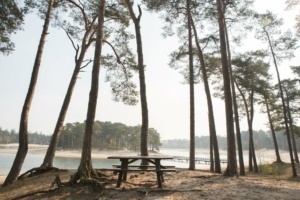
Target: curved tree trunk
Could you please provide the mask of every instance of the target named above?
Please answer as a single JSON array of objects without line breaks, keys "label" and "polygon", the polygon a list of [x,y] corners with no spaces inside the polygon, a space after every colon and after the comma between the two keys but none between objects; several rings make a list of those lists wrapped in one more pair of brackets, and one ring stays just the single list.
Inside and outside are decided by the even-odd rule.
[{"label": "curved tree trunk", "polygon": [[216,0],[217,7],[218,13],[218,21],[219,27],[220,43],[221,51],[222,67],[224,87],[225,106],[226,112],[226,116],[227,138],[227,168],[225,174],[225,175],[232,176],[237,175],[237,171],[236,150],[235,142],[234,127],[233,112],[231,92],[230,81],[229,69],[228,64],[226,42],[224,22],[224,18],[222,1],[220,0]]},{"label": "curved tree trunk", "polygon": [[[58,142],[58,141],[60,137],[64,122],[72,96],[75,86],[77,81],[78,75],[83,67],[82,66],[86,52],[91,44],[93,43],[92,37],[89,37],[93,29],[93,27],[95,23],[96,18],[94,18],[94,19],[89,26],[89,28],[86,32],[82,40],[81,48],[80,53],[78,59],[77,56],[78,52],[78,48],[74,49],[76,50],[75,67],[69,84],[67,92],[64,99],[58,119],[56,124],[55,129],[52,135],[50,143],[48,148],[43,162],[41,166],[42,167],[44,168],[53,167],[53,162]],[[90,63],[87,63],[84,67],[88,65]]]},{"label": "curved tree trunk", "polygon": [[[139,75],[140,87],[140,93],[141,107],[142,115],[141,136],[141,142],[140,146],[141,150],[141,155],[144,156],[148,156],[148,129],[149,125],[148,116],[148,108],[146,92],[145,70],[144,62],[143,57],[143,51],[142,44],[141,31],[140,22],[142,14],[142,12],[140,6],[138,6],[139,11],[139,15],[140,16],[136,17],[132,8],[132,6],[129,0],[126,0],[125,2],[129,10],[131,18],[133,22],[135,27],[136,39],[137,48],[138,60]],[[144,160],[142,164],[147,164]]]},{"label": "curved tree trunk", "polygon": [[211,164],[215,163],[215,167],[211,166],[211,169],[218,173],[221,173],[221,169],[219,151],[219,150],[216,131],[215,124],[213,107],[210,90],[207,73],[203,53],[198,40],[198,37],[195,25],[192,16],[190,16],[191,20],[191,23],[193,30],[195,38],[195,41],[198,52],[198,56],[201,64],[201,68],[203,76],[203,80],[207,99],[207,103],[209,115],[208,117],[209,119],[209,124],[210,134],[212,149],[215,155],[210,157],[215,158],[215,160],[211,159]]},{"label": "curved tree trunk", "polygon": [[31,78],[30,83],[25,101],[23,107],[20,121],[19,134],[19,146],[14,162],[8,175],[3,185],[6,186],[11,184],[16,181],[20,172],[28,150],[28,117],[32,101],[34,94],[37,81],[42,57],[47,34],[48,34],[48,29],[50,22],[51,14],[53,6],[54,0],[50,0],[49,3],[47,12],[45,18],[45,20],[38,48],[34,64]]},{"label": "curved tree trunk", "polygon": [[41,167],[46,168],[53,167],[53,162],[57,146],[58,141],[63,127],[64,122],[68,109],[71,99],[76,83],[78,75],[80,71],[80,67],[82,63],[86,49],[83,51],[82,49],[81,54],[79,60],[76,61],[76,65],[71,78],[67,92],[64,99],[58,119],[56,124],[55,129],[51,138],[51,140],[42,164]]},{"label": "curved tree trunk", "polygon": [[268,118],[270,126],[272,136],[274,145],[276,158],[276,162],[282,162],[281,158],[280,157],[278,145],[276,137],[274,128],[272,120],[270,113],[270,110],[268,101],[266,97],[264,97],[265,103],[266,105]]},{"label": "curved tree trunk", "polygon": [[92,164],[91,153],[91,149],[93,130],[97,104],[98,94],[99,77],[100,69],[100,59],[102,51],[103,29],[104,20],[105,6],[105,0],[99,0],[99,11],[98,26],[96,43],[95,50],[93,67],[92,74],[91,89],[90,89],[88,106],[86,122],[81,158],[80,164],[76,173],[72,178],[71,182],[76,183],[80,178],[86,179],[90,179],[92,175],[98,176],[93,169]]},{"label": "curved tree trunk", "polygon": [[283,107],[284,121],[286,132],[288,145],[290,156],[291,163],[293,176],[296,177],[297,177],[297,173],[295,163],[293,158],[292,147],[290,139],[290,135],[288,125],[287,109],[284,100],[283,90],[282,88],[280,76],[278,68],[277,63],[271,42],[269,35],[269,33],[265,30],[264,30],[266,34],[271,52],[274,64],[276,71],[279,88],[282,104]]}]

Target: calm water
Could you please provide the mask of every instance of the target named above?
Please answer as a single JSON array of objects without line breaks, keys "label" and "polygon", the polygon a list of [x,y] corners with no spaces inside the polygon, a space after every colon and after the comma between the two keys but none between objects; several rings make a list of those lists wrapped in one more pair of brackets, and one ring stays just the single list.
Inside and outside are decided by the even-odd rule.
[{"label": "calm water", "polygon": [[[44,157],[44,155],[27,154],[25,161],[24,161],[21,173],[25,172],[31,168],[40,166],[42,164]],[[55,158],[54,161],[54,166],[63,169],[75,169],[79,166],[80,158]],[[8,174],[13,162],[15,158],[15,154],[10,154],[0,153],[0,175],[6,175]],[[93,164],[94,168],[105,168],[110,167],[114,164],[119,164],[118,160],[98,159],[93,159]]]},{"label": "calm water", "polygon": [[[32,154],[28,153],[24,162],[21,173],[25,172],[30,169],[41,165],[44,158],[44,154]],[[63,158],[59,157],[54,159],[54,166],[63,169],[75,169],[79,166],[80,158]],[[0,153],[0,175],[7,175],[10,169],[15,158],[15,154],[5,153]],[[119,160],[103,159],[93,159],[93,168],[108,168],[115,164],[119,164]],[[179,156],[183,156],[188,157],[190,152],[186,149],[162,149],[159,153],[166,155]],[[161,163],[165,165],[174,165],[178,168],[188,168],[190,163],[180,162],[175,162],[171,160],[166,160]],[[209,157],[209,153],[202,150],[196,149],[196,157]],[[196,168],[202,169],[210,167],[208,165],[200,164],[196,164]],[[221,154],[221,158],[226,158],[226,156]]]}]

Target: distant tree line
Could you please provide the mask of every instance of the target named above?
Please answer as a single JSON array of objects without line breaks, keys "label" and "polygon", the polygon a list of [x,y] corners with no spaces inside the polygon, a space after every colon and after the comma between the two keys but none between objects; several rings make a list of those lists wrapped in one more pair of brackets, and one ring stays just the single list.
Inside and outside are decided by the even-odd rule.
[{"label": "distant tree line", "polygon": [[[264,131],[261,130],[257,131],[253,131],[253,137],[256,149],[274,149],[274,147],[270,133],[271,132],[266,132]],[[188,149],[190,143],[188,139],[173,139],[169,140],[163,140],[162,143],[162,148],[177,148]],[[195,139],[195,148],[209,149],[209,140],[210,142],[209,136],[196,136]],[[286,136],[281,132],[276,132],[276,136],[278,140],[278,143],[279,149],[286,150],[288,150],[287,142],[286,140]],[[249,150],[249,133],[246,131],[242,131],[241,134],[243,149],[245,150]],[[223,136],[218,136],[219,148],[224,150],[227,149],[227,138]],[[300,144],[300,141],[298,136],[297,139],[297,143]]]},{"label": "distant tree line", "polygon": [[[94,132],[92,142],[92,147],[97,149],[104,150],[110,150],[127,149],[136,151],[140,150],[140,126],[128,126],[124,124],[120,123],[102,122],[96,120],[94,128]],[[63,129],[58,143],[58,147],[64,149],[79,149],[82,147],[85,123],[76,122],[74,123],[68,123],[63,126]],[[160,139],[160,135],[154,128],[149,128],[148,143],[148,149],[153,150],[159,150],[160,146],[162,145]],[[18,133],[13,130],[10,131],[6,130],[2,130],[0,127],[0,144],[17,143],[19,142],[18,137]],[[34,144],[49,144],[50,142],[51,136],[42,134],[34,133],[29,133],[29,143]]]},{"label": "distant tree line", "polygon": [[[94,127],[92,143],[92,147],[102,150],[110,150],[127,149],[136,151],[140,150],[140,132],[141,126],[128,126],[124,124],[120,123],[102,122],[96,120]],[[77,122],[75,123],[68,123],[64,126],[58,143],[58,147],[62,148],[71,149],[75,149],[83,147],[82,146],[84,129],[86,124]],[[161,145],[160,138],[160,134],[153,128],[149,128],[148,143],[148,149],[153,150],[159,150]]]},{"label": "distant tree line", "polygon": [[[11,131],[5,130],[3,130],[0,126],[0,144],[6,144],[15,143],[19,143],[19,134],[14,130],[9,130]],[[51,137],[48,135],[47,135],[40,133],[35,132],[33,133],[29,133],[28,142],[31,144],[35,144],[48,145],[50,141]]]}]

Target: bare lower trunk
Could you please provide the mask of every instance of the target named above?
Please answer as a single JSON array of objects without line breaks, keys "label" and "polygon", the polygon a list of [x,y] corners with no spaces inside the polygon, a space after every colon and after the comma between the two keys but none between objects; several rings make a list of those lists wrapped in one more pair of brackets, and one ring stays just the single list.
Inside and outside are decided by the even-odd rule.
[{"label": "bare lower trunk", "polygon": [[253,158],[252,149],[252,145],[251,141],[252,141],[250,133],[249,134],[249,142],[248,143],[249,149],[248,160],[249,164],[248,168],[249,166],[249,171],[253,171]]},{"label": "bare lower trunk", "polygon": [[289,101],[287,97],[287,107],[289,122],[291,133],[291,137],[293,149],[294,157],[296,163],[299,163],[299,160],[298,155],[296,142],[294,132],[293,123],[293,119],[291,115],[289,104]]},{"label": "bare lower trunk", "polygon": [[267,99],[265,96],[265,102],[267,110],[267,113],[269,121],[271,132],[273,140],[275,152],[276,158],[276,162],[282,162],[280,157],[278,145],[276,137],[274,128],[272,120],[270,113],[269,104]]},{"label": "bare lower trunk", "polygon": [[221,54],[222,62],[222,67],[224,87],[224,91],[226,115],[227,138],[227,168],[225,174],[225,175],[232,176],[237,175],[237,170],[236,151],[235,142],[234,127],[232,105],[232,101],[230,83],[230,79],[228,63],[227,57],[226,42],[225,34],[224,19],[223,9],[221,0],[216,0],[218,12],[218,19],[220,39]]},{"label": "bare lower trunk", "polygon": [[34,94],[37,81],[44,47],[46,41],[46,37],[48,33],[48,28],[50,23],[51,13],[53,5],[54,0],[50,0],[43,28],[36,56],[29,87],[25,101],[23,107],[20,121],[19,136],[19,147],[14,161],[10,171],[3,185],[6,186],[11,184],[16,181],[20,172],[28,150],[28,118],[31,105]]},{"label": "bare lower trunk", "polygon": [[268,32],[265,30],[264,30],[268,39],[270,50],[271,48],[271,52],[272,56],[276,71],[279,88],[283,109],[284,118],[284,122],[286,131],[288,145],[290,156],[291,163],[292,169],[293,177],[297,177],[297,173],[295,163],[293,158],[292,147],[290,139],[290,133],[289,131],[288,124],[287,109],[284,100],[283,90],[282,88],[280,76],[278,68],[277,63],[271,42]]},{"label": "bare lower trunk", "polygon": [[73,74],[71,78],[67,92],[65,96],[61,110],[56,124],[55,129],[52,135],[50,143],[48,148],[43,162],[41,166],[42,167],[44,168],[53,167],[53,162],[58,142],[60,137],[64,122],[72,96],[75,86],[77,81],[78,75],[80,72],[81,66],[85,56],[85,53],[88,47],[84,43],[81,48],[81,52],[79,57],[76,61],[76,65],[74,69]]},{"label": "bare lower trunk", "polygon": [[67,93],[64,100],[58,119],[56,125],[53,135],[52,135],[50,143],[48,148],[43,162],[41,166],[42,167],[44,168],[53,167],[53,162],[57,146],[58,140],[59,140],[65,118],[71,100],[72,94],[77,80],[78,72],[79,74],[79,69],[75,69],[72,76]]},{"label": "bare lower trunk", "polygon": [[186,0],[188,20],[188,28],[189,48],[189,76],[190,96],[190,159],[189,168],[190,170],[194,170],[195,168],[195,117],[194,88],[194,80],[193,61],[193,57],[192,36],[191,23],[190,0]]},{"label": "bare lower trunk", "polygon": [[[136,40],[137,47],[138,61],[139,76],[140,86],[140,91],[141,107],[142,115],[141,136],[141,141],[140,145],[141,153],[142,156],[148,156],[148,128],[149,124],[148,117],[148,108],[146,92],[145,69],[143,57],[143,51],[142,44],[141,31],[140,22],[142,14],[142,12],[140,6],[138,6],[139,12],[139,14],[137,18],[133,10],[131,2],[129,0],[125,0],[125,2],[129,10],[131,18],[135,26]],[[148,164],[144,159],[141,164]]]},{"label": "bare lower trunk", "polygon": [[99,10],[98,27],[94,59],[92,74],[91,89],[89,95],[89,100],[87,114],[85,132],[84,137],[80,164],[77,171],[71,180],[71,182],[76,183],[80,179],[90,179],[92,175],[96,175],[93,169],[92,164],[91,153],[91,149],[93,130],[97,104],[98,94],[99,77],[100,69],[100,59],[102,50],[103,28],[104,20],[105,4],[105,0],[99,0]]},{"label": "bare lower trunk", "polygon": [[257,162],[255,151],[255,149],[253,137],[253,127],[254,111],[254,104],[253,100],[254,96],[254,91],[252,90],[250,98],[251,98],[250,102],[251,108],[250,112],[249,127],[249,132],[251,139],[251,147],[253,160],[254,166],[254,172],[259,172]]},{"label": "bare lower trunk", "polygon": [[239,121],[239,117],[236,93],[235,91],[235,87],[232,69],[231,58],[231,54],[229,40],[226,22],[226,20],[224,21],[225,27],[225,31],[227,48],[228,58],[229,71],[230,75],[231,87],[233,102],[234,115],[236,132],[237,141],[238,149],[239,164],[240,170],[240,175],[244,176],[245,174],[244,160],[243,155],[243,151],[241,137],[240,126]]},{"label": "bare lower trunk", "polygon": [[[221,173],[221,169],[219,151],[217,137],[215,125],[214,114],[213,107],[210,90],[206,68],[203,53],[198,40],[198,37],[196,29],[192,16],[190,16],[191,18],[191,24],[193,28],[195,39],[196,46],[198,51],[198,56],[201,64],[201,68],[203,76],[203,80],[205,88],[208,109],[209,115],[208,114],[211,144],[211,148],[212,154],[215,153],[211,157],[211,165],[211,170],[217,172],[217,173]],[[212,165],[216,165],[214,166],[212,166]]]}]

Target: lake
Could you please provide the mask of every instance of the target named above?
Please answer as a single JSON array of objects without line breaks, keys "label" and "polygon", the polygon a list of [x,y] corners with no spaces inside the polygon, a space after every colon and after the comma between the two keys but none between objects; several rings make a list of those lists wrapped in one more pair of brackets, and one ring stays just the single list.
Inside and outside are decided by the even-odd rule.
[{"label": "lake", "polygon": [[[24,162],[21,173],[23,173],[32,168],[40,166],[42,164],[44,157],[44,153],[40,153],[36,154],[28,153]],[[55,157],[54,162],[54,166],[61,169],[77,169],[79,165],[80,158],[59,157]],[[0,176],[4,176],[8,174],[13,162],[15,158],[15,153],[4,153],[0,151]],[[121,163],[117,160],[94,158],[93,161],[93,168],[108,168],[115,164]],[[189,149],[161,149],[159,153],[166,155],[176,156],[180,156],[189,157]],[[178,168],[188,168],[190,163],[184,162],[177,162],[170,160],[165,160],[161,163],[167,165],[174,165]],[[209,158],[209,151],[201,149],[196,149],[196,157]],[[209,169],[209,165],[201,164],[196,164],[196,169]],[[220,149],[220,158],[226,158],[226,151]],[[248,162],[248,152],[244,152],[244,161],[246,165]],[[106,152],[107,156],[114,155],[116,154],[112,151],[113,152]],[[226,164],[221,164],[222,167],[226,166]],[[258,155],[258,160],[260,159]],[[135,153],[138,154],[138,152]]]}]

